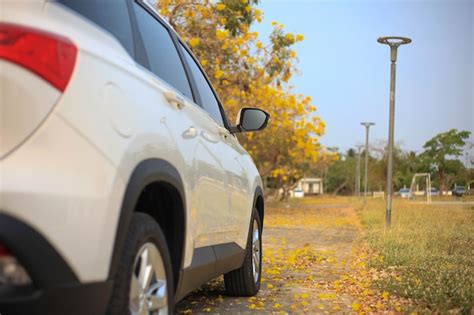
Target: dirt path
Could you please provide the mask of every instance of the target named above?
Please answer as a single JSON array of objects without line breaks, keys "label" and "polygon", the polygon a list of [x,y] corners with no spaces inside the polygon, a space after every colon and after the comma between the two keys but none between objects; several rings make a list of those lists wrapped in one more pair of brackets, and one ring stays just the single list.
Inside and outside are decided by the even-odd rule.
[{"label": "dirt path", "polygon": [[177,306],[177,312],[186,314],[203,313],[225,314],[268,313],[329,313],[350,312],[354,310],[354,298],[338,290],[341,279],[346,279],[354,253],[354,245],[360,229],[357,216],[352,208],[345,206],[332,207],[313,205],[305,205],[295,208],[272,208],[266,213],[264,235],[264,266],[261,290],[256,297],[246,298],[226,297],[222,277],[214,280],[192,293]]}]

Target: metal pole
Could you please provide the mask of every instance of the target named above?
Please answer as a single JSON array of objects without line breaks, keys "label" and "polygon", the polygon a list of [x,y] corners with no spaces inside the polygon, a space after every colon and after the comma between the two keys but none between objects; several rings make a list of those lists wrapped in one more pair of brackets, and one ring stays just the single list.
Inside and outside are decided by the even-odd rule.
[{"label": "metal pole", "polygon": [[[395,101],[395,89],[396,69],[396,65],[395,61],[392,61],[391,66],[390,96],[389,122],[388,148],[387,157],[387,172],[386,195],[386,225],[391,227],[391,218],[392,200],[393,166],[393,157],[394,135],[394,123]],[[395,48],[391,47],[392,51]]]},{"label": "metal pole", "polygon": [[366,130],[365,154],[365,167],[364,188],[364,207],[368,206],[367,205],[367,201],[368,183],[368,168],[369,148],[369,130],[370,126],[375,125],[375,123],[369,122],[362,122],[361,125],[365,126]]},{"label": "metal pole", "polygon": [[357,161],[356,172],[356,196],[360,196],[360,182],[361,176],[360,172],[361,168],[361,152],[362,146],[358,145],[357,147],[358,151]]},{"label": "metal pole", "polygon": [[411,39],[403,37],[382,37],[378,39],[378,43],[389,45],[390,47],[391,70],[390,83],[390,97],[389,120],[389,127],[387,160],[387,164],[386,201],[386,226],[391,227],[392,194],[393,184],[393,158],[394,136],[394,125],[395,103],[395,92],[396,72],[397,50],[400,45],[411,43]]}]

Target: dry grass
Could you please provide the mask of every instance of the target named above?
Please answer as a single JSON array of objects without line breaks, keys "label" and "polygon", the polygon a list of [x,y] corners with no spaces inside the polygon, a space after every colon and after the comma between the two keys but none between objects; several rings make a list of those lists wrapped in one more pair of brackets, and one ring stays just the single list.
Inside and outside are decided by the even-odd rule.
[{"label": "dry grass", "polygon": [[392,228],[388,230],[384,228],[384,204],[382,200],[371,200],[366,211],[360,210],[361,221],[368,231],[366,236],[371,249],[377,253],[377,258],[371,260],[371,266],[387,271],[388,276],[378,281],[380,288],[393,294],[415,300],[422,309],[433,311],[452,311],[466,313],[472,312],[474,308],[474,207],[470,205],[427,205],[400,200],[395,200],[392,216]]}]

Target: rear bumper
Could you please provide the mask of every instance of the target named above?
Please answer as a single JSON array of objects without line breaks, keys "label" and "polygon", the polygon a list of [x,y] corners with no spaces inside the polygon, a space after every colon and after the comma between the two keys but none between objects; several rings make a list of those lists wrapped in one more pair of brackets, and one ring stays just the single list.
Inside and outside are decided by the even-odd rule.
[{"label": "rear bumper", "polygon": [[0,286],[0,314],[104,314],[108,303],[112,288],[112,281],[81,283],[66,262],[42,235],[24,223],[8,215],[0,214],[0,241],[4,243],[25,268],[29,274],[33,282],[31,286],[18,287]]},{"label": "rear bumper", "polygon": [[32,287],[12,288],[5,287],[0,289],[0,313],[10,315],[20,314],[37,315],[44,314],[53,315],[58,314],[79,315],[90,314],[94,315],[105,314],[112,286],[111,282],[103,282],[99,283],[77,284],[66,286],[44,289],[43,290]]}]

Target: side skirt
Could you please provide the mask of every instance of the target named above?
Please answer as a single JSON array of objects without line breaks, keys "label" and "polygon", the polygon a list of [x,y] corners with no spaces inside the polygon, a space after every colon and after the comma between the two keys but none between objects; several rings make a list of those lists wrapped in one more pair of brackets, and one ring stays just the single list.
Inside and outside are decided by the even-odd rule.
[{"label": "side skirt", "polygon": [[176,292],[175,299],[176,302],[184,298],[187,294],[201,285],[214,278],[223,274],[241,267],[245,257],[245,250],[236,243],[232,242],[228,243],[202,247],[194,249],[192,262],[190,266],[182,270],[179,284]]}]

